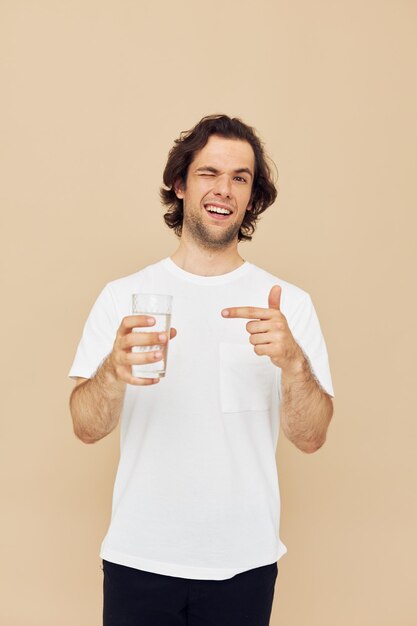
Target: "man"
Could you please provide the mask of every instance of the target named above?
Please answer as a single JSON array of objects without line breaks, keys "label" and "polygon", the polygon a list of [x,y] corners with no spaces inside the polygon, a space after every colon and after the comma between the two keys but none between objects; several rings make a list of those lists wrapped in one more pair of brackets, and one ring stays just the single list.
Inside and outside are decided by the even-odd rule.
[{"label": "man", "polygon": [[[92,443],[112,432],[121,417],[121,454],[114,492],[111,524],[101,549],[104,573],[104,626],[266,626],[269,622],[279,558],[287,551],[279,538],[280,501],[275,459],[279,423],[287,437],[302,451],[312,453],[323,445],[332,413],[332,387],[326,349],[312,301],[306,292],[243,260],[238,251],[238,241],[251,239],[258,216],[275,200],[276,192],[260,140],[252,128],[226,116],[208,116],[176,141],[167,161],[161,198],[167,209],[164,220],[180,238],[178,250],[170,257],[105,286],[91,311],[70,374],[77,379],[70,402],[75,433],[83,442]],[[130,314],[131,293],[170,293],[173,297],[172,327],[169,337],[148,331],[154,322],[145,316]],[[134,379],[130,366],[161,360],[163,347],[171,339],[166,379]],[[132,352],[133,346],[159,346],[158,351]]]}]

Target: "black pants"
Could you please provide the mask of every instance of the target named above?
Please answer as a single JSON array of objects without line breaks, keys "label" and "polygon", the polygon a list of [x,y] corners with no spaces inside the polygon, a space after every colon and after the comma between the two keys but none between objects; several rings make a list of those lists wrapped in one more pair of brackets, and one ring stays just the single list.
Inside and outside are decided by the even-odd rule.
[{"label": "black pants", "polygon": [[104,601],[103,626],[268,626],[272,607],[275,583],[278,572],[277,563],[256,568],[236,575],[227,580],[198,580],[167,576],[148,572],[103,561],[104,579]]}]

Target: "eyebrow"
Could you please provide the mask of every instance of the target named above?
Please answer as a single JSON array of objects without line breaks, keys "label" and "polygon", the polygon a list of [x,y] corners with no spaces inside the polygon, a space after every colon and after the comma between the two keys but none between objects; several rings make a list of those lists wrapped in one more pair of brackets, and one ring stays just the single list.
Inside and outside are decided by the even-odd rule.
[{"label": "eyebrow", "polygon": [[[196,172],[205,171],[209,171],[216,174],[219,173],[219,170],[211,166],[203,166],[198,168],[197,168]],[[249,175],[253,178],[253,174],[251,170],[249,168],[243,167],[245,168],[239,168],[235,170],[234,171],[235,174],[243,173],[247,173]]]}]

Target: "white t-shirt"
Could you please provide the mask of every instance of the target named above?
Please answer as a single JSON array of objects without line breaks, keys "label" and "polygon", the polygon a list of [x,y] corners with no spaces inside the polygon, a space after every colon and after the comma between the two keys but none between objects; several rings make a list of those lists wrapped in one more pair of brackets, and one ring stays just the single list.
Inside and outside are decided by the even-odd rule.
[{"label": "white t-shirt", "polygon": [[273,365],[269,357],[256,355],[250,342],[245,319],[228,319],[221,316],[221,309],[237,306],[268,307],[268,295],[274,283],[282,286],[281,309],[295,338],[306,354],[322,387],[333,396],[326,348],[312,301],[307,293],[248,262],[231,272],[218,276],[198,276],[182,270],[169,257],[134,274],[109,283],[100,294],[89,315],[70,373],[72,377],[92,377],[102,361],[111,350],[122,318],[131,313],[131,295],[136,292],[171,294],[173,298],[172,325],[179,332],[169,345],[166,377],[153,386],[127,386],[121,421],[121,451],[114,491],[111,523],[101,548],[101,558],[112,562],[151,572],[184,578],[221,580],[250,569],[275,562],[287,551],[279,536],[280,500],[275,453],[279,430],[280,369]]}]

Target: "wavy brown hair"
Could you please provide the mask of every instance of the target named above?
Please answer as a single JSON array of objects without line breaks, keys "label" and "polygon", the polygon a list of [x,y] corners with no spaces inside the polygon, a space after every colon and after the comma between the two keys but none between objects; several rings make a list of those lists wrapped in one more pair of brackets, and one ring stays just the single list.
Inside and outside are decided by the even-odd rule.
[{"label": "wavy brown hair", "polygon": [[263,145],[253,128],[245,124],[238,118],[231,118],[222,114],[203,117],[191,130],[181,132],[169,153],[167,162],[163,175],[163,182],[165,186],[160,188],[160,195],[162,203],[167,209],[164,218],[166,224],[173,229],[177,236],[181,236],[183,220],[183,200],[178,198],[175,193],[174,187],[180,180],[185,187],[189,165],[193,161],[195,154],[205,146],[210,136],[215,135],[230,139],[236,139],[246,141],[251,145],[255,156],[255,168],[251,198],[251,210],[246,212],[238,234],[238,240],[251,240],[259,215],[267,209],[276,199],[277,191],[267,156],[264,151]]}]

